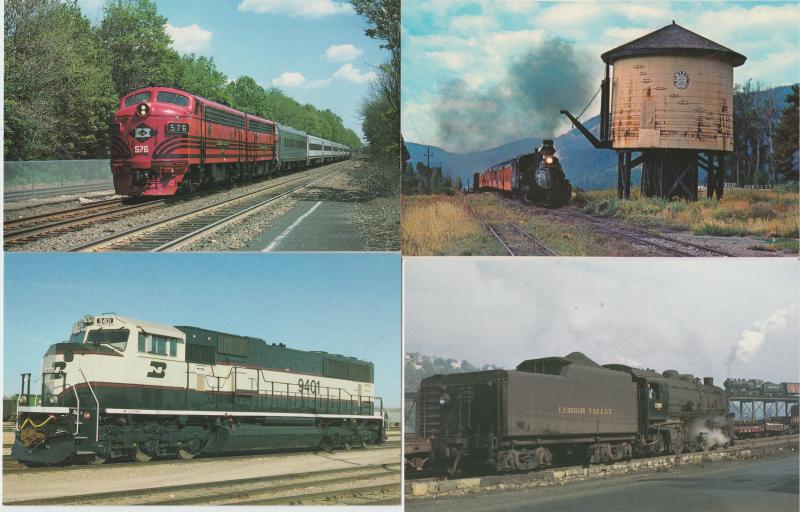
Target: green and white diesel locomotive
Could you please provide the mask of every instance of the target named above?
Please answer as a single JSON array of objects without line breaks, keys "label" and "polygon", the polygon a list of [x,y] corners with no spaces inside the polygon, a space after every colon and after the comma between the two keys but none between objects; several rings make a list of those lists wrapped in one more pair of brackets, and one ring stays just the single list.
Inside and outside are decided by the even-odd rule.
[{"label": "green and white diesel locomotive", "polygon": [[30,374],[23,374],[12,457],[27,464],[58,464],[82,460],[99,464],[113,458],[130,457],[144,463],[155,457],[192,458],[200,454],[216,454],[263,450],[317,448],[328,450],[382,443],[385,439],[382,399],[374,396],[374,372],[372,363],[324,352],[296,350],[260,339],[187,326],[170,326],[134,320],[109,313],[96,316],[87,316],[75,323],[69,341],[50,346],[42,361],[40,405],[34,406]]}]

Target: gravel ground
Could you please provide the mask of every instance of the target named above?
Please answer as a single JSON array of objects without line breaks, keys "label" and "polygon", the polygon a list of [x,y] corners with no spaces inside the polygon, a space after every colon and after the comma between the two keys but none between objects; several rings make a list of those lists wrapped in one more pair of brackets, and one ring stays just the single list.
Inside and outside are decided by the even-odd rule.
[{"label": "gravel ground", "polygon": [[[241,249],[245,247],[253,240],[259,237],[278,219],[289,212],[299,200],[313,200],[317,201],[334,200],[330,197],[341,189],[343,177],[343,173],[338,173],[299,191],[270,204],[252,211],[247,215],[207,235],[192,243],[180,248],[181,251],[228,251]],[[330,165],[326,170],[333,170],[334,166],[344,167],[347,162]]]},{"label": "gravel ground", "polygon": [[79,231],[67,233],[51,238],[44,239],[12,249],[16,251],[30,252],[62,251],[79,244],[86,243],[119,232],[141,226],[204,206],[252,192],[268,186],[278,185],[297,177],[308,176],[329,170],[331,166],[327,166],[269,179],[265,181],[221,191],[189,200],[181,200],[150,211],[132,215],[126,218],[106,223],[95,225]]},{"label": "gravel ground", "polygon": [[124,197],[107,192],[97,192],[80,195],[63,196],[29,200],[4,204],[4,220],[9,220],[41,214],[50,213],[79,207],[94,202],[102,201],[117,198],[121,199]]},{"label": "gravel ground", "polygon": [[297,201],[320,201],[352,203],[355,207],[351,219],[368,242],[367,250],[380,251],[399,251],[399,235],[400,209],[399,198],[377,198],[363,190],[355,178],[360,168],[367,163],[362,160],[352,160],[336,164],[346,169],[346,172],[339,173],[287,197],[255,211],[244,218],[226,226],[191,244],[181,248],[182,251],[224,251],[241,249],[257,238],[279,218],[289,212]]},{"label": "gravel ground", "polygon": [[26,499],[34,499],[136,489],[156,488],[165,485],[176,485],[292,474],[377,464],[402,464],[400,447],[393,448],[344,451],[338,451],[333,453],[309,452],[272,456],[257,456],[240,459],[222,457],[164,464],[119,465],[111,464],[92,469],[48,472],[46,477],[47,485],[42,485],[43,477],[42,473],[26,475],[25,471],[3,475],[3,498],[5,502]]}]

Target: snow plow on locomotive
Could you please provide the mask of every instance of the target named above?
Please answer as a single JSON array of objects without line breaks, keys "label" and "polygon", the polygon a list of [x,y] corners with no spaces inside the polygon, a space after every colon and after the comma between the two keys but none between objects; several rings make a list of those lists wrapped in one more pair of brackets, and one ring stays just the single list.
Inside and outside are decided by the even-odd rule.
[{"label": "snow plow on locomotive", "polygon": [[568,203],[571,197],[572,190],[570,182],[566,178],[559,160],[555,155],[553,140],[545,139],[541,148],[537,148],[531,153],[520,155],[512,159],[500,163],[473,175],[473,191],[496,191],[508,194],[531,203],[553,207],[559,207]]},{"label": "snow plow on locomotive", "polygon": [[181,192],[192,192],[203,186],[226,182],[240,182],[282,171],[308,167],[349,158],[351,154],[349,146],[310,136],[303,132],[193,95],[182,90],[162,87],[152,87],[135,91],[120,99],[120,105],[110,125],[111,147],[111,169],[117,194],[128,196],[171,196]]},{"label": "snow plow on locomotive", "polygon": [[431,454],[419,454],[419,460],[426,460],[427,469],[442,467],[454,474],[467,470],[498,472],[528,471],[566,462],[603,463],[650,455],[708,449],[732,443],[733,426],[724,391],[708,380],[703,381],[669,370],[661,374],[651,370],[640,370],[621,365],[598,365],[579,352],[563,357],[551,357],[524,361],[514,370],[497,370],[434,376],[422,381],[419,400],[420,414],[432,427],[426,433],[431,439]]},{"label": "snow plow on locomotive", "polygon": [[186,326],[176,327],[134,320],[111,314],[85,317],[74,325],[70,341],[52,345],[43,358],[41,405],[30,405],[30,374],[23,375],[12,457],[26,464],[51,465],[82,461],[101,463],[109,459],[130,457],[144,463],[155,457],[192,458],[201,454],[224,454],[253,451],[319,448],[329,450],[383,443],[385,439],[382,399],[374,396],[373,364],[353,358],[321,352],[307,352],[253,338]]}]

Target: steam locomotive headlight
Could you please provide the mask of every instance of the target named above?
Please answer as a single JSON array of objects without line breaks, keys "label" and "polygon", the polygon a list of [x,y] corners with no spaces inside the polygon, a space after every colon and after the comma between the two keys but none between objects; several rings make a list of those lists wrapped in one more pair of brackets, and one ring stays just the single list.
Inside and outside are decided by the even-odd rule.
[{"label": "steam locomotive headlight", "polygon": [[554,160],[552,157],[546,157],[545,162],[548,164],[552,164]]},{"label": "steam locomotive headlight", "polygon": [[149,113],[149,107],[146,103],[142,103],[137,106],[136,112],[139,117],[144,117],[148,115]]},{"label": "steam locomotive headlight", "polygon": [[451,398],[448,393],[443,393],[439,398],[439,402],[441,406],[445,406],[450,402]]},{"label": "steam locomotive headlight", "polygon": [[89,411],[85,411],[83,414],[83,418],[87,420],[91,418],[91,412]]}]

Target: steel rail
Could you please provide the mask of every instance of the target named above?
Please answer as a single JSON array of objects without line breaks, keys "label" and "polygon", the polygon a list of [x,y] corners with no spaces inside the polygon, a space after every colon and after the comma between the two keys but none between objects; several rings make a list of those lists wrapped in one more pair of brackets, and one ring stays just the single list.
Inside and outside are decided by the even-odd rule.
[{"label": "steel rail", "polygon": [[[233,486],[273,483],[291,479],[297,480],[290,486],[284,485],[263,487],[259,489],[247,490],[247,492],[267,492],[274,488],[278,493],[281,487],[296,488],[304,483],[316,483],[325,482],[326,478],[320,481],[319,477],[348,474],[347,480],[351,481],[361,473],[365,473],[370,476],[375,476],[375,471],[380,471],[379,475],[389,475],[400,472],[400,462],[393,464],[385,464],[357,466],[310,472],[299,476],[295,474],[276,475],[176,485],[164,487],[128,489],[122,490],[25,500],[5,501],[3,504],[17,506],[71,504],[76,504],[104,500],[122,499],[130,497],[141,498],[145,490],[149,496],[156,494],[164,494],[169,503],[174,504],[179,501],[187,503],[196,503],[213,499],[225,499],[231,496],[241,495],[245,490],[231,491],[221,494],[212,494],[201,497],[196,496],[180,500],[176,500],[169,495],[179,492],[202,490],[212,491],[216,488],[227,489]],[[397,465],[398,469],[391,469],[387,466]],[[155,501],[147,504],[159,504],[163,502]],[[328,480],[341,480],[342,476]]]},{"label": "steel rail", "polygon": [[557,256],[557,253],[554,251],[537,237],[521,228],[521,227],[514,223],[510,223],[511,228],[515,230],[522,235],[527,238],[540,248],[549,256]]},{"label": "steel rail", "polygon": [[[139,226],[66,249],[65,252],[77,252],[97,250],[103,250],[102,248],[151,230],[154,228],[178,221],[189,221],[189,225],[200,222],[195,218],[205,213],[212,217],[212,222],[218,220],[220,214],[212,214],[212,210],[225,207],[234,207],[233,203],[250,200],[255,196],[262,195],[277,188],[284,187],[298,181],[309,180],[309,176],[300,176],[231,198],[216,202],[215,203]],[[146,246],[143,250],[154,251],[172,240],[163,241],[164,236],[157,236],[160,233],[150,233],[151,236],[156,236],[155,241],[138,241],[139,246]],[[299,190],[310,184],[306,183],[293,189],[289,193]],[[318,179],[322,179],[341,171],[337,169]],[[137,250],[136,248],[112,248],[109,250]],[[311,181],[317,181],[316,177]],[[282,197],[288,194],[281,194]],[[132,242],[136,247],[136,242]]]},{"label": "steel rail", "polygon": [[503,248],[507,255],[512,256],[517,256],[499,235],[496,231],[485,219],[482,215],[481,215],[474,209],[464,200],[464,204],[468,211],[482,223],[489,231],[493,236],[500,244]]},{"label": "steel rail", "polygon": [[159,252],[174,248],[179,245],[195,240],[203,234],[229,223],[245,215],[254,210],[262,207],[294,193],[301,189],[312,185],[329,177],[334,174],[340,172],[340,169],[329,173],[310,182],[297,187],[293,189],[250,206],[240,211],[233,213],[206,226],[202,227],[152,249],[152,252]]},{"label": "steel rail", "polygon": [[[109,218],[113,218],[121,214],[127,214],[135,210],[146,210],[162,204],[164,200],[155,201],[136,205],[129,205],[98,212],[95,213],[28,227],[12,231],[6,231],[4,234],[4,245],[6,246],[26,244],[42,238],[54,232],[62,231],[66,232],[66,228],[81,226],[88,227],[97,223],[97,221]],[[50,216],[57,217],[55,213]]]},{"label": "steel rail", "polygon": [[[703,256],[692,252],[674,247],[666,244],[682,245],[686,247],[690,247],[698,251],[709,253],[718,256],[732,257],[735,255],[720,250],[711,248],[690,242],[686,242],[677,240],[657,234],[649,233],[633,227],[627,227],[621,228],[615,225],[610,221],[594,217],[590,215],[579,212],[564,212],[551,212],[556,215],[575,218],[583,220],[590,224],[616,235],[631,241],[650,246],[669,252],[676,255],[687,257],[699,257]],[[660,243],[654,240],[662,240],[667,243]],[[622,231],[622,229],[628,230],[629,232]]]},{"label": "steel rail", "polygon": [[77,207],[71,208],[19,218],[4,220],[4,230],[8,230],[19,224],[28,224],[53,217],[74,213],[79,213],[88,210],[111,205],[120,204],[120,199],[110,199],[82,205]]}]

